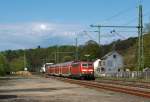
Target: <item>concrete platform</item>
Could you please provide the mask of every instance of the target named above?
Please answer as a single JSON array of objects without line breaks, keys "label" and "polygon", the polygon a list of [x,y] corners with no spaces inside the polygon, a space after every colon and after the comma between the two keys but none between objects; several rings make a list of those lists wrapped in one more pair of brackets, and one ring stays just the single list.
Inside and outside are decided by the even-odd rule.
[{"label": "concrete platform", "polygon": [[53,79],[38,77],[33,77],[31,78],[19,78],[7,79],[0,80],[0,102],[150,102],[150,99],[145,98],[141,97],[134,96],[121,93],[112,92],[112,91],[101,90],[89,89],[78,85],[61,82]]}]

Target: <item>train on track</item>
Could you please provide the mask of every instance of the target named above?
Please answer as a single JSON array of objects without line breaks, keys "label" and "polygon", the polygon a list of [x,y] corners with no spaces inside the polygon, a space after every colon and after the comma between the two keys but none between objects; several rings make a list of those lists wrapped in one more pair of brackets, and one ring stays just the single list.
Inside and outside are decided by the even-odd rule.
[{"label": "train on track", "polygon": [[72,62],[67,62],[58,64],[54,64],[49,66],[48,65],[45,71],[46,76],[53,76],[51,75],[55,76],[66,77],[70,78],[85,79],[89,79],[93,80],[95,79],[94,76],[94,71],[93,62],[81,61],[70,61]]}]

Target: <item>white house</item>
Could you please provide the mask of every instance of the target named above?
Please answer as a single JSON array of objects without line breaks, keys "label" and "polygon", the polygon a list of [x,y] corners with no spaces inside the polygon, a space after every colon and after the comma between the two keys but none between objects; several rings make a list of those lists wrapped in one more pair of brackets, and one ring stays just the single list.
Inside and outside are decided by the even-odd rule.
[{"label": "white house", "polygon": [[101,71],[101,67],[100,66],[101,60],[100,59],[96,59],[98,60],[94,61],[93,66],[94,64],[94,75],[97,76],[98,76],[98,75]]},{"label": "white house", "polygon": [[111,52],[110,52],[103,57],[101,59],[101,65],[100,63],[101,68],[101,72],[107,72],[105,73],[114,72],[118,72],[122,71],[123,65],[123,58],[118,52],[114,51],[113,51]]},{"label": "white house", "polygon": [[102,73],[111,73],[123,71],[123,58],[118,52],[114,51],[113,51],[111,52],[110,52],[103,57],[102,56],[101,60],[99,59],[94,62],[94,68],[95,74]]}]

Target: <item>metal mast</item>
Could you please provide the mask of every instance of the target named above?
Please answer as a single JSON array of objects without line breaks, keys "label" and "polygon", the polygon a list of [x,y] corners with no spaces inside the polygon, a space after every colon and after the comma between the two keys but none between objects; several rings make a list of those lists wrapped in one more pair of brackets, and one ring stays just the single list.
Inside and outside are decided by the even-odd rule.
[{"label": "metal mast", "polygon": [[100,47],[100,33],[101,25],[89,25],[92,27],[97,27],[98,29],[97,33],[98,31],[98,42]]},{"label": "metal mast", "polygon": [[101,25],[89,25],[92,27],[97,27],[98,28],[99,38],[99,46],[100,44],[100,28],[104,27],[105,28],[137,28],[138,30],[138,68],[137,66],[138,69],[136,70],[140,70],[144,68],[144,44],[142,43],[144,43],[143,39],[144,41],[143,36],[143,8],[141,2],[141,0],[139,0],[140,4],[139,5],[139,13],[138,26],[115,26],[111,25],[113,26],[107,25],[109,26]]},{"label": "metal mast", "polygon": [[77,37],[75,39],[76,43],[76,47],[75,58],[77,62],[78,59],[78,41]]},{"label": "metal mast", "polygon": [[24,71],[26,67],[26,53],[24,49]]},{"label": "metal mast", "polygon": [[141,3],[140,2],[139,9],[139,13],[138,26],[138,70],[140,70],[144,68],[144,51],[143,38],[143,11],[142,13],[143,8]]}]

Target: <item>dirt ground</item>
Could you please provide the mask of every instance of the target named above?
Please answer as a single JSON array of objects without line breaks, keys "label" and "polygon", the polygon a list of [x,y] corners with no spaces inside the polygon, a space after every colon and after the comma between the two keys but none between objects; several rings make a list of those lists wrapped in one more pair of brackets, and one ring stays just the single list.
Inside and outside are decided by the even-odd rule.
[{"label": "dirt ground", "polygon": [[53,79],[40,77],[35,76],[37,77],[27,78],[21,78],[5,79],[0,79],[0,102],[150,102],[150,99],[134,96],[121,93],[118,93],[110,91],[103,90],[89,89],[78,85],[61,82]]}]

